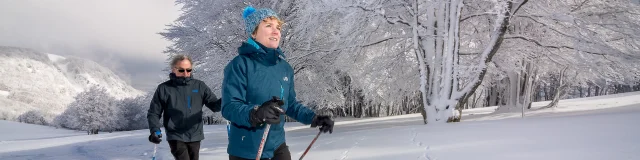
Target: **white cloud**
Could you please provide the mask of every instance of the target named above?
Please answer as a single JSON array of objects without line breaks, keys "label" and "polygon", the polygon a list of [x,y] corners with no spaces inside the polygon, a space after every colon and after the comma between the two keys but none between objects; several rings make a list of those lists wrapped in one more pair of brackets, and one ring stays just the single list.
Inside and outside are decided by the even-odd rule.
[{"label": "white cloud", "polygon": [[[70,55],[87,58],[98,62],[112,69],[125,69],[130,74],[137,74],[136,71],[143,71],[156,70],[158,74],[166,57],[162,52],[170,43],[157,34],[165,29],[165,25],[172,23],[179,15],[180,6],[176,6],[173,0],[59,0],[52,1],[36,0],[10,0],[8,1],[0,1],[0,45],[31,48],[40,51],[63,55]],[[156,68],[122,68],[129,66],[141,66],[122,63],[138,63],[137,62],[151,64],[144,66]],[[144,81],[142,80],[132,79],[132,81]]]}]

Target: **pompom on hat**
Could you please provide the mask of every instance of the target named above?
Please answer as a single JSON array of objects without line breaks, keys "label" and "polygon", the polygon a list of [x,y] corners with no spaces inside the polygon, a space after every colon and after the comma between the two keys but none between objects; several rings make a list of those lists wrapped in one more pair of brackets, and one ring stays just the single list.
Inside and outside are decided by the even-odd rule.
[{"label": "pompom on hat", "polygon": [[280,19],[275,12],[267,8],[262,8],[256,9],[251,6],[247,6],[243,11],[243,15],[242,15],[245,22],[245,29],[246,33],[250,36],[255,29],[260,23],[263,20],[268,17],[272,16],[278,19]]}]

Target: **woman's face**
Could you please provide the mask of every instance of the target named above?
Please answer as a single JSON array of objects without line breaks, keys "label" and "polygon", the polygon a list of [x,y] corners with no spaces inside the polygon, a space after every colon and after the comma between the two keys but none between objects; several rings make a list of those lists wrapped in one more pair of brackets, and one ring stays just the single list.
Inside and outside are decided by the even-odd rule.
[{"label": "woman's face", "polygon": [[263,45],[268,48],[272,48],[274,49],[278,47],[280,40],[280,28],[281,28],[280,24],[278,20],[274,18],[266,18],[259,24],[256,30],[252,35],[252,36],[255,40]]}]

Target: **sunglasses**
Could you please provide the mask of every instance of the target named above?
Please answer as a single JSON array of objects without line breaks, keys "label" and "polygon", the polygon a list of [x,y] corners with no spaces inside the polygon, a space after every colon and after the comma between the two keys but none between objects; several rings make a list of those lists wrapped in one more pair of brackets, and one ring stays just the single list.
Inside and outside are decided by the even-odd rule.
[{"label": "sunglasses", "polygon": [[178,72],[182,73],[186,71],[187,72],[192,72],[192,69],[178,69]]}]

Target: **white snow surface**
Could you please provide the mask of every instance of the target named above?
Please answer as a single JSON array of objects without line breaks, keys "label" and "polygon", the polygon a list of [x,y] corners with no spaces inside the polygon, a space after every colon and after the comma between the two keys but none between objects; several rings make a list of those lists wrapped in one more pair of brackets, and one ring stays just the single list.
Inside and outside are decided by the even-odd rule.
[{"label": "white snow surface", "polygon": [[0,90],[0,97],[4,97],[5,98],[9,95],[9,91]]},{"label": "white snow surface", "polygon": [[6,135],[0,138],[1,143],[8,142],[6,141],[24,140],[43,139],[59,137],[71,136],[86,135],[86,132],[80,131],[76,131],[64,129],[58,129],[54,127],[39,125],[22,123],[18,122],[10,121],[0,121],[0,125],[4,129],[0,130],[0,135]]},{"label": "white snow surface", "polygon": [[[335,122],[334,134],[322,134],[305,157],[305,160],[385,160],[393,159],[466,160],[472,159],[493,160],[556,160],[565,160],[640,159],[640,137],[640,128],[636,126],[640,118],[640,103],[632,103],[638,94],[631,93],[613,96],[561,101],[559,109],[542,109],[524,118],[487,114],[496,107],[467,110],[462,114],[472,118],[459,123],[428,125],[422,125],[422,119],[414,114],[410,115]],[[0,159],[91,159],[124,160],[151,159],[154,145],[147,140],[148,130],[107,133],[90,135],[80,132],[13,122],[0,121]],[[202,143],[199,159],[229,159],[226,152],[227,140],[225,125],[209,125],[204,128],[206,138]],[[286,139],[293,159],[298,159],[317,133],[317,129],[309,128],[298,123],[287,123]],[[164,140],[158,147],[157,160],[172,160],[168,144]],[[621,106],[615,104],[630,104]]]},{"label": "white snow surface", "polygon": [[[625,106],[637,104],[640,104],[640,92],[630,92],[626,93],[616,94],[610,95],[582,98],[571,99],[563,100],[559,101],[557,107],[553,108],[545,109],[540,109],[550,103],[550,101],[536,102],[532,103],[532,111],[525,110],[525,116],[554,113],[574,112],[581,111],[587,111],[592,110],[612,108]],[[486,116],[484,115],[479,117],[477,116],[469,116],[466,118],[462,117],[466,121],[488,120],[497,119],[512,118],[521,117],[522,112],[521,108],[508,108],[513,110],[512,111],[506,110],[501,110],[497,113],[495,112],[490,114]],[[487,107],[495,110],[498,107]],[[465,111],[463,111],[464,116]]]},{"label": "white snow surface", "polygon": [[53,62],[57,62],[63,60],[67,59],[66,58],[62,56],[54,54],[48,53],[47,54],[48,58]]}]

